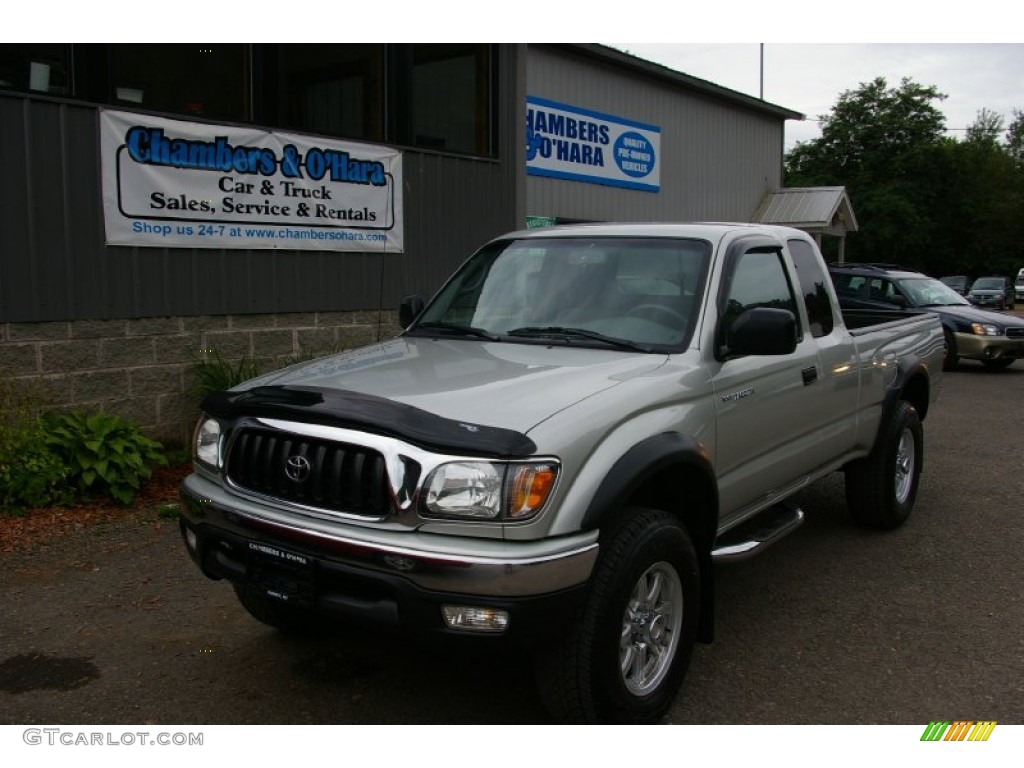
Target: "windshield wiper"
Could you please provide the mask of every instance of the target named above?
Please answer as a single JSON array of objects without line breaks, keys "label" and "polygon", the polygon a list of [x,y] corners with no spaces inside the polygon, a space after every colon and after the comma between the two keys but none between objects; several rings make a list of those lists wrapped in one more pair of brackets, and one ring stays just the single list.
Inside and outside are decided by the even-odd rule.
[{"label": "windshield wiper", "polygon": [[588,329],[556,326],[527,326],[508,331],[507,335],[511,336],[534,337],[559,337],[567,340],[574,337],[597,341],[621,348],[644,352],[652,352],[653,350],[651,346],[615,337],[608,336]]},{"label": "windshield wiper", "polygon": [[471,336],[486,339],[492,341],[501,341],[501,337],[487,330],[470,326],[432,322],[426,322],[415,325],[412,330],[439,331],[450,334],[455,335]]}]

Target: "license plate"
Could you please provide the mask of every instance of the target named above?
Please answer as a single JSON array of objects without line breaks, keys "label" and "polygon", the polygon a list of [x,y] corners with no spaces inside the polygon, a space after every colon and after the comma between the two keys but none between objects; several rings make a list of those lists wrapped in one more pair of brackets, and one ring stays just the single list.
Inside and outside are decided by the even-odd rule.
[{"label": "license plate", "polygon": [[258,542],[250,542],[247,575],[248,582],[269,596],[282,601],[302,605],[312,604],[314,597],[314,561],[307,556],[271,545]]}]

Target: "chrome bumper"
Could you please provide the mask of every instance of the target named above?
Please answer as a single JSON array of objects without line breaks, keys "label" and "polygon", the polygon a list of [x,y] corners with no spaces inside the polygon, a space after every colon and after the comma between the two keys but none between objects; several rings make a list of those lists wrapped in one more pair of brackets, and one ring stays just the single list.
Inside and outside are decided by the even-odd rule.
[{"label": "chrome bumper", "polygon": [[543,595],[579,586],[588,581],[598,554],[597,531],[566,537],[529,542],[379,529],[337,523],[282,511],[232,494],[195,473],[186,478],[181,490],[186,524],[198,532],[209,529],[254,542],[267,543],[297,551],[325,561],[358,570],[365,576],[399,577],[422,589],[478,596],[516,598]]}]

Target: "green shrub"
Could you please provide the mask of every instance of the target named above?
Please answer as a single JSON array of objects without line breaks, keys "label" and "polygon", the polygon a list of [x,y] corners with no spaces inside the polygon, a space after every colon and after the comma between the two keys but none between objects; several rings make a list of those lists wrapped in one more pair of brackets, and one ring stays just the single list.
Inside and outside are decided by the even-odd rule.
[{"label": "green shrub", "polygon": [[70,504],[73,500],[73,491],[69,481],[69,471],[65,463],[47,445],[45,429],[40,419],[45,400],[30,383],[0,376],[0,513],[21,514],[26,507],[48,506],[55,504]]},{"label": "green shrub", "polygon": [[193,394],[200,398],[210,393],[229,389],[260,374],[260,367],[255,359],[245,356],[233,363],[222,358],[218,351],[214,350],[210,353],[202,354],[193,353],[190,368],[195,378]]},{"label": "green shrub", "polygon": [[143,481],[151,476],[150,464],[166,465],[167,461],[160,443],[143,435],[138,426],[113,414],[71,412],[63,414],[47,414],[48,445],[67,462],[72,480],[82,493],[104,493],[125,505],[131,504]]}]

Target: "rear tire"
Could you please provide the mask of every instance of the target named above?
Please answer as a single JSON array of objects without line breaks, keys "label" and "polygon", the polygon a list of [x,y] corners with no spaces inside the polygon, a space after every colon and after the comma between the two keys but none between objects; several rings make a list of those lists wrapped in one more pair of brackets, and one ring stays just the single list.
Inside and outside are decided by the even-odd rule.
[{"label": "rear tire", "polygon": [[661,719],[670,707],[686,673],[696,639],[700,594],[700,573],[696,554],[687,531],[673,515],[654,509],[628,509],[617,527],[601,540],[601,553],[592,578],[590,592],[569,633],[539,657],[537,665],[538,685],[546,707],[558,721],[573,723],[653,723]]},{"label": "rear tire", "polygon": [[906,401],[899,401],[890,419],[881,429],[875,446],[871,454],[846,466],[845,483],[847,505],[852,518],[863,526],[886,530],[897,528],[905,522],[913,507],[923,466],[923,432],[917,410]]}]

